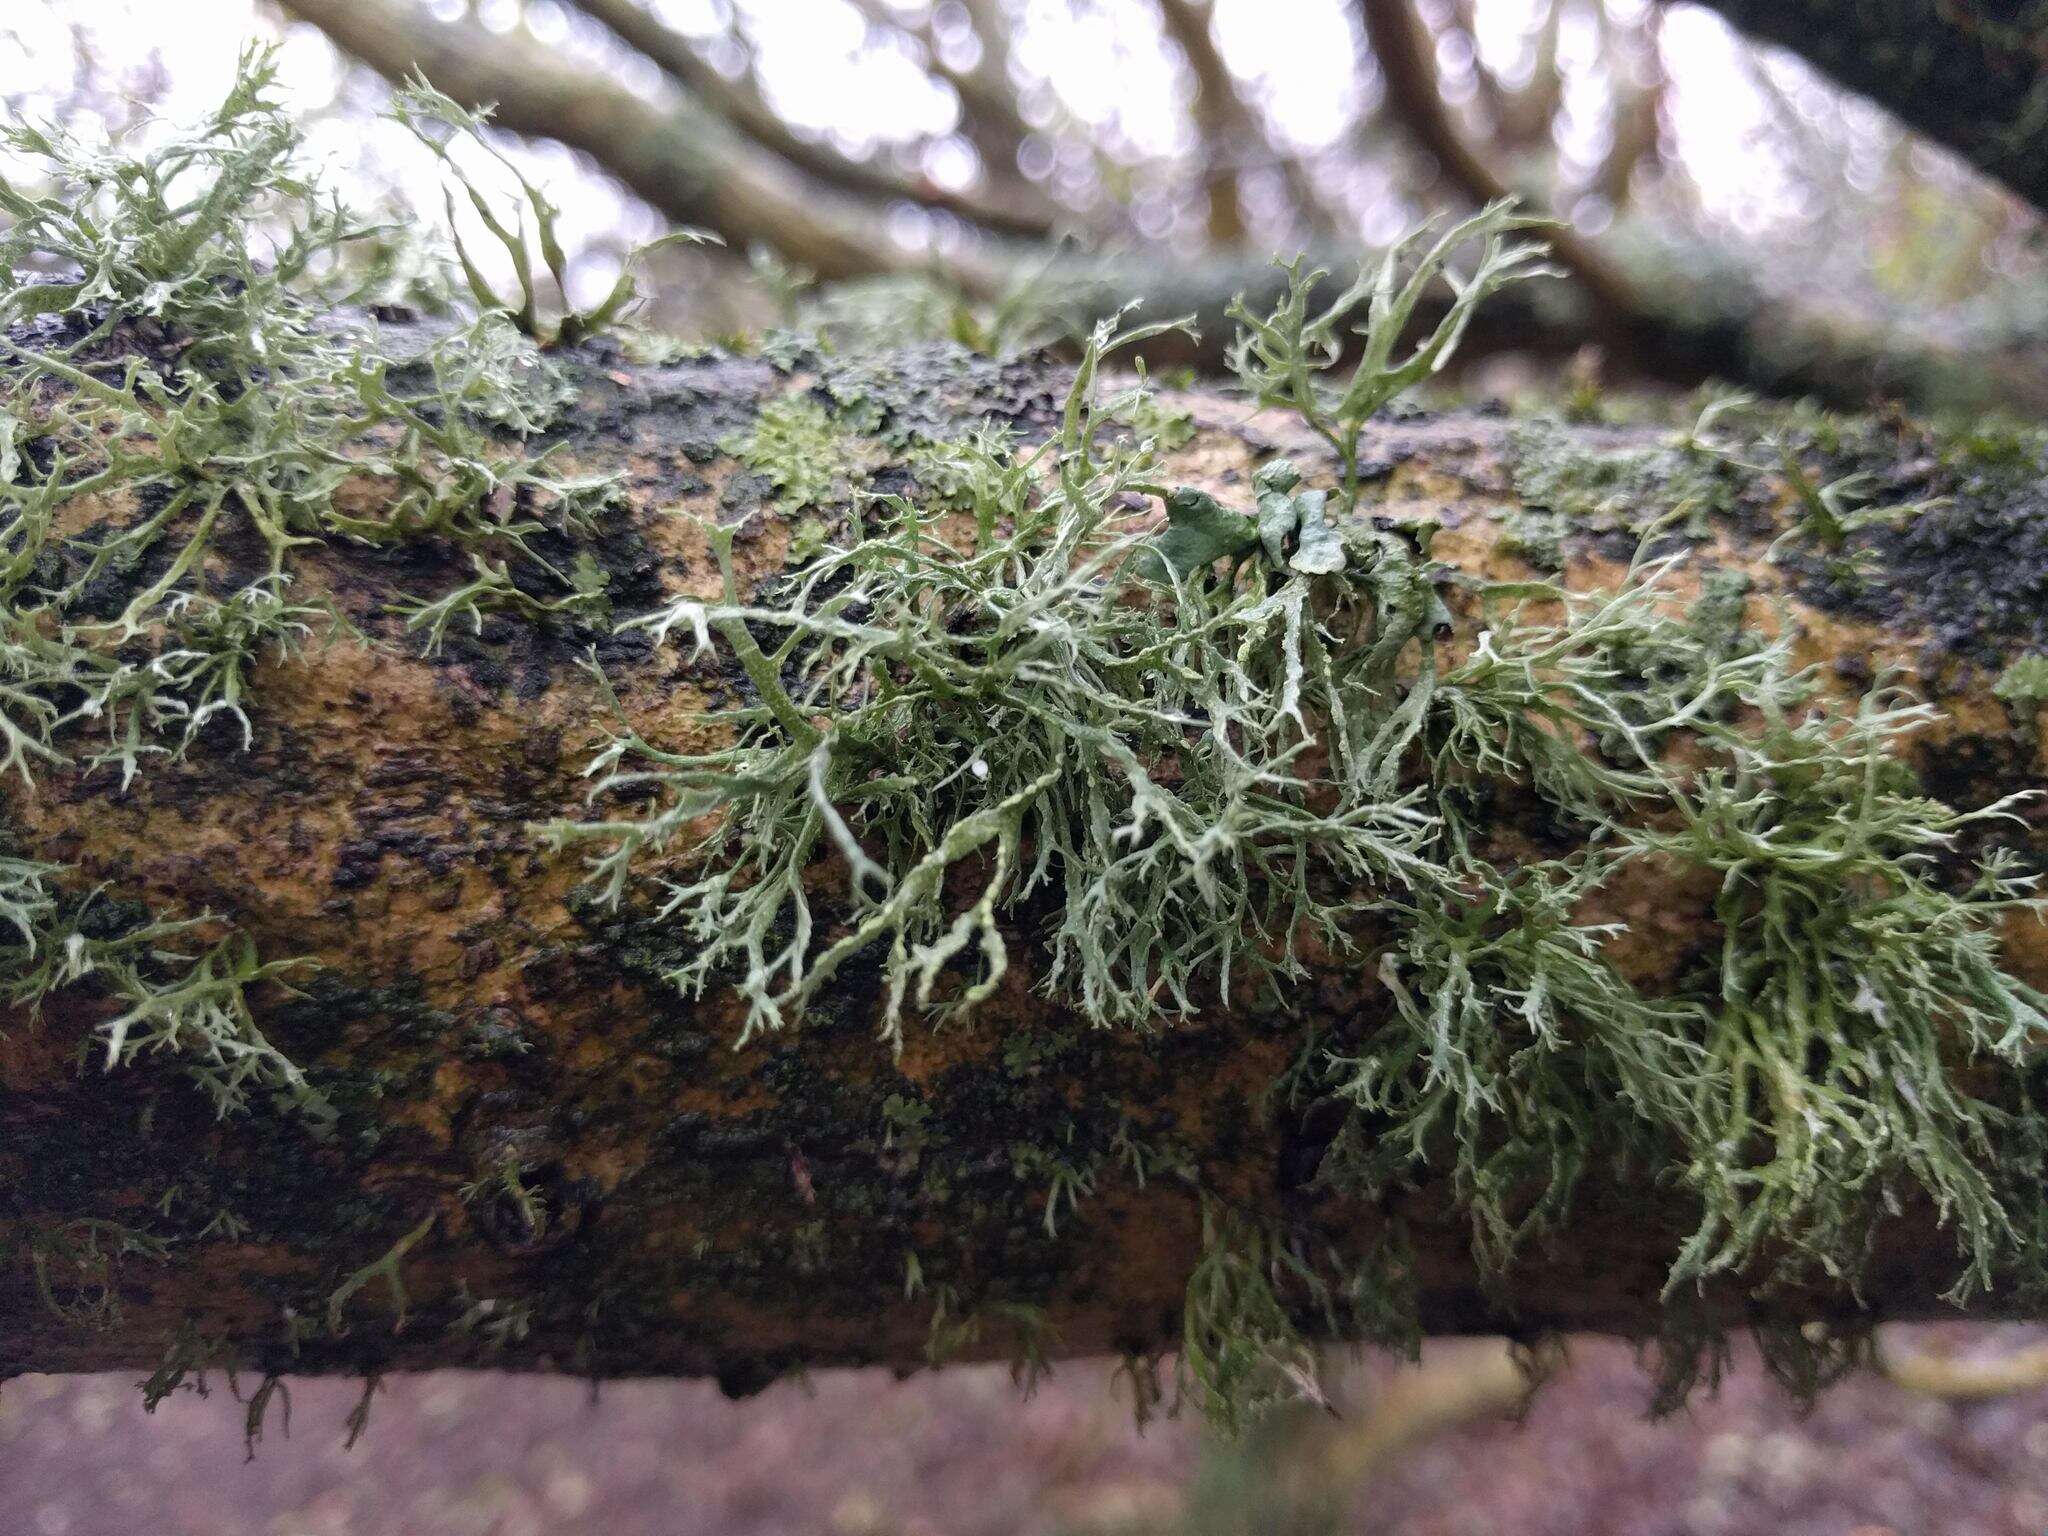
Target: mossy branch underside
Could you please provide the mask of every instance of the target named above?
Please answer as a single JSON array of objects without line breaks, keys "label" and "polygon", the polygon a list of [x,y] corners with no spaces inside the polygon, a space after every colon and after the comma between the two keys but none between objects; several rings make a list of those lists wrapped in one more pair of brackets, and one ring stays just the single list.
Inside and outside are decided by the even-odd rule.
[{"label": "mossy branch underside", "polygon": [[[509,253],[518,289],[500,299],[469,251],[434,272],[304,183],[259,58],[215,120],[137,148],[16,130],[51,189],[1,192],[0,427],[1,920],[0,1371],[152,1364],[154,1396],[224,1365],[263,1373],[482,1363],[615,1374],[712,1372],[737,1391],[813,1363],[1007,1354],[1028,1371],[1065,1352],[1177,1353],[1176,1383],[1224,1423],[1313,1381],[1315,1339],[1600,1328],[1658,1340],[1675,1390],[1748,1324],[1795,1384],[1816,1386],[1880,1317],[2036,1310],[2048,1239],[2038,715],[2048,608],[2006,594],[2048,582],[2042,435],[1985,423],[1947,430],[1717,398],[1636,423],[1528,421],[1411,405],[1491,290],[1540,273],[1540,233],[1503,207],[1401,245],[1322,310],[1299,268],[1276,309],[1240,312],[1232,387],[1162,391],[1118,358],[1144,332],[1101,326],[1066,364],[921,344],[877,352],[823,330],[700,352],[616,334],[631,283],[588,314],[545,312],[554,209],[522,181],[511,214],[461,177],[484,125],[421,91],[400,109]],[[1407,323],[1434,284],[1452,298],[1421,337]]]}]

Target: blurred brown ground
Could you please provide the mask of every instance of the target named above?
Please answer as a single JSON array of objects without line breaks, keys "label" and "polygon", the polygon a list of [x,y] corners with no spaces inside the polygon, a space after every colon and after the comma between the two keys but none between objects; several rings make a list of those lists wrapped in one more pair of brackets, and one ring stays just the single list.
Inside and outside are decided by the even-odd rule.
[{"label": "blurred brown ground", "polygon": [[[359,1391],[348,1381],[306,1381],[292,1386],[292,1437],[272,1430],[245,1464],[240,1409],[218,1376],[207,1398],[181,1392],[147,1418],[131,1377],[23,1378],[0,1388],[0,1532],[7,1536],[740,1536],[1103,1536],[1107,1533],[1354,1532],[1409,1536],[2038,1536],[2048,1529],[2048,1390],[1964,1405],[1918,1397],[1871,1375],[1840,1385],[1804,1416],[1746,1355],[1719,1394],[1660,1424],[1643,1417],[1648,1385],[1626,1346],[1587,1339],[1519,1423],[1498,1417],[1449,1430],[1399,1452],[1328,1521],[1278,1497],[1251,1454],[1211,1446],[1191,1417],[1136,1430],[1102,1363],[1070,1364],[1021,1403],[1004,1369],[963,1368],[899,1383],[883,1372],[833,1373],[730,1404],[705,1383],[628,1383],[591,1391],[573,1380],[451,1373],[391,1380],[378,1395],[366,1438],[344,1451],[341,1426]],[[1955,1326],[1932,1335],[1933,1347],[1995,1352],[2013,1334]],[[1368,1361],[1348,1389],[1364,1405],[1389,1366]]]}]

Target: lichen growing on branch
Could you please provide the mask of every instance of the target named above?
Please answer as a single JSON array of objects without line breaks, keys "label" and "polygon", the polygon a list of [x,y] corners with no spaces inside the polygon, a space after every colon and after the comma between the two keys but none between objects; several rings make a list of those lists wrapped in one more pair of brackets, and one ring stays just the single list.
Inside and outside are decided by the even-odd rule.
[{"label": "lichen growing on branch", "polygon": [[[723,601],[683,600],[628,624],[734,652],[752,697],[710,717],[726,744],[689,754],[623,735],[596,762],[597,794],[659,809],[548,829],[557,846],[599,842],[595,873],[608,900],[660,859],[663,914],[688,936],[672,981],[690,995],[734,984],[749,1002],[743,1037],[795,1025],[854,957],[884,950],[885,1034],[899,1049],[908,1004],[954,1017],[991,997],[1012,969],[1001,920],[1027,907],[1041,916],[1049,958],[1036,982],[1099,1025],[1156,1029],[1196,1009],[1279,999],[1317,963],[1376,967],[1393,1005],[1364,1036],[1302,1069],[1355,1112],[1324,1163],[1324,1182],[1375,1197],[1447,1159],[1485,1266],[1503,1275],[1521,1244],[1567,1223],[1580,1177],[1602,1157],[1681,1177],[1700,1199],[1699,1225],[1669,1274],[1673,1289],[1732,1268],[1765,1285],[1820,1271],[1853,1284],[1877,1222],[1903,1199],[1927,1198],[1956,1229],[1968,1287],[2026,1254],[2013,1184],[1979,1171],[1991,1143],[2038,1145],[2033,1108],[1978,1096],[1957,1051],[2021,1065],[2048,1023],[2039,997],[1996,964],[1994,920],[2037,897],[1997,855],[1960,889],[1929,864],[1965,828],[2007,816],[2007,803],[1967,815],[1906,791],[1889,743],[1921,714],[1877,704],[1839,717],[1777,647],[1730,645],[1680,616],[1664,585],[1684,556],[1640,559],[1618,591],[1590,599],[1541,582],[1461,587],[1429,559],[1432,527],[1363,516],[1357,444],[1365,419],[1445,359],[1474,304],[1535,264],[1511,210],[1497,207],[1382,266],[1314,316],[1303,270],[1271,316],[1247,315],[1237,366],[1255,399],[1293,407],[1338,458],[1336,488],[1306,491],[1284,460],[1260,471],[1254,508],[1154,485],[1149,445],[1101,433],[1128,405],[1097,397],[1102,363],[1131,338],[1101,327],[1087,344],[1058,434],[1026,456],[969,444],[950,511],[898,494],[867,499],[852,532],[769,599],[745,600],[732,580],[727,531],[711,530],[727,575]],[[1719,878],[1723,959],[1680,995],[1644,995],[1607,956],[1614,930],[1574,916],[1624,863],[1654,854]],[[1519,794],[1580,835],[1576,851],[1546,859],[1502,839],[1477,808]],[[1439,327],[1403,353],[1398,344],[1421,291],[1471,242],[1483,251]],[[833,927],[816,912],[819,859],[835,868]],[[1349,378],[1332,385],[1350,325],[1363,340]],[[1166,527],[1132,509],[1132,491],[1163,495]],[[1231,1400],[1244,1373],[1237,1359],[1206,1385]]]},{"label": "lichen growing on branch", "polygon": [[[340,637],[435,658],[497,625],[571,640],[609,692],[623,654],[730,666],[707,712],[630,713],[591,764],[591,810],[516,832],[535,869],[549,848],[588,863],[584,911],[633,930],[666,988],[739,1000],[737,1043],[773,1051],[870,980],[885,1046],[1035,990],[1102,1037],[1160,1036],[1198,1015],[1292,1026],[1298,994],[1342,977],[1348,1002],[1291,1036],[1285,1098],[1337,1111],[1304,1185],[1387,1219],[1342,1257],[1270,1209],[1245,1209],[1161,1129],[1060,1113],[1003,1149],[1048,1242],[1117,1180],[1185,1189],[1203,1237],[1181,1314],[1185,1382],[1223,1423],[1311,1379],[1311,1333],[1401,1335],[1414,1324],[1397,1207],[1409,1188],[1447,1182],[1489,1281],[1568,1228],[1590,1176],[1620,1166],[1690,1208],[1690,1234],[1666,1275],[1677,1337],[1687,1294],[1723,1275],[1763,1292],[1822,1280],[1853,1294],[1882,1221],[1925,1205],[1953,1230],[1962,1289],[2040,1276],[2042,1118],[2026,1083],[2048,1016],[1999,958],[1996,924],[2041,902],[1997,839],[2017,801],[1960,811],[1915,787],[1900,746],[1932,713],[1880,679],[1854,708],[1745,626],[1743,577],[1697,570],[1689,540],[1764,473],[1694,439],[1579,470],[1539,432],[1522,433],[1520,483],[1549,549],[1591,532],[1636,551],[1604,591],[1478,576],[1438,559],[1440,528],[1378,508],[1362,446],[1374,416],[1441,367],[1488,294],[1543,270],[1530,223],[1504,205],[1401,244],[1332,298],[1297,264],[1270,311],[1240,305],[1234,362],[1247,397],[1294,414],[1317,462],[1267,455],[1242,493],[1169,483],[1168,456],[1193,428],[1115,370],[1164,326],[1095,329],[1049,432],[929,432],[877,403],[888,369],[847,357],[708,436],[764,476],[781,511],[824,511],[776,576],[737,558],[734,525],[704,524],[720,594],[626,598],[594,552],[622,514],[621,480],[574,473],[560,448],[576,346],[631,307],[630,283],[593,311],[546,316],[529,239],[560,285],[552,203],[522,179],[516,215],[461,182],[451,142],[486,125],[420,89],[400,103],[515,270],[504,297],[465,253],[470,309],[405,331],[331,304],[370,229],[306,182],[259,56],[216,116],[187,134],[108,149],[17,126],[9,146],[49,167],[53,191],[0,190],[8,394],[0,415],[0,765],[20,794],[80,768],[121,789],[177,758],[249,748],[259,675]],[[0,867],[0,990],[25,1010],[78,982],[100,986],[99,1060],[176,1059],[226,1114],[275,1094],[324,1134],[337,1113],[320,1083],[269,1045],[259,1004],[308,978],[215,921],[130,909],[11,846]],[[380,1293],[420,1313],[402,1270],[510,1200],[527,1257],[577,1231],[545,1158],[494,1145],[457,1196],[290,1325],[293,1349]],[[1587,914],[1646,867],[1713,890],[1710,937],[1685,973],[1644,986],[1616,958],[1628,934]],[[443,588],[388,593],[365,636],[305,579],[311,550],[435,551]],[[65,1256],[92,1276],[154,1240],[55,1226],[21,1246],[39,1276]],[[925,1104],[892,1092],[873,1135],[895,1168],[926,1155]],[[979,1315],[950,1277],[931,1281],[934,1345],[973,1337]],[[1048,1335],[1032,1300],[985,1296],[1036,1359]],[[824,1267],[828,1233],[807,1221],[775,1253],[797,1271]],[[497,1345],[546,1323],[544,1298],[508,1304]],[[1845,549],[1884,521],[1830,502]],[[786,1174],[806,1208],[819,1196],[793,1143]],[[166,1347],[173,1376],[205,1355],[183,1332]],[[1410,325],[1436,284],[1452,295],[1419,337]],[[777,349],[783,364],[831,351],[818,339]],[[916,1249],[890,1258],[926,1294]],[[507,1025],[483,1055],[531,1045]],[[134,510],[75,531],[92,505]]]},{"label": "lichen growing on branch", "polygon": [[[330,606],[294,599],[294,551],[329,538],[380,546],[436,538],[470,552],[479,579],[409,615],[431,651],[452,622],[502,610],[532,619],[603,612],[602,595],[580,568],[561,569],[536,547],[537,536],[589,529],[613,487],[556,473],[546,453],[506,452],[500,439],[544,429],[568,399],[561,379],[494,304],[419,346],[391,347],[367,317],[335,324],[326,299],[347,277],[350,251],[379,231],[321,193],[299,167],[300,134],[275,98],[272,57],[251,53],[221,107],[192,128],[152,140],[99,146],[56,128],[9,124],[0,140],[47,182],[37,196],[0,184],[0,354],[9,365],[0,428],[0,767],[33,791],[39,771],[73,760],[117,773],[124,791],[150,761],[181,758],[211,731],[250,745],[250,673],[347,630]],[[106,906],[42,892],[60,870],[16,861],[6,916],[22,938],[0,969],[0,986],[18,1003],[91,978],[128,1008],[105,1026],[107,1067],[162,1053],[178,1058],[225,1112],[243,1107],[253,1086],[282,1092],[322,1120],[321,1098],[257,1029],[244,991],[288,972],[233,935],[187,953],[203,915],[87,934]],[[72,508],[128,501],[142,515],[77,533],[66,522]],[[631,305],[625,279],[601,310],[560,323],[584,335]],[[417,132],[453,108],[424,93],[400,104]],[[342,489],[367,478],[387,491],[373,514],[357,513]],[[149,343],[139,356],[109,350],[120,326]],[[553,231],[542,200],[538,237],[552,250]],[[474,133],[476,121],[463,113],[443,126]]]}]

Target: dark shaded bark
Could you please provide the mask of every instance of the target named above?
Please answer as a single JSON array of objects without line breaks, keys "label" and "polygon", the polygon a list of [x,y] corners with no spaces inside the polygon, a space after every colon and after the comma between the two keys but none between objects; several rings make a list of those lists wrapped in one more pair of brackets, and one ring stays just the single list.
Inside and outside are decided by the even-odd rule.
[{"label": "dark shaded bark", "polygon": [[[1338,1253],[1358,1253],[1397,1215],[1413,1242],[1416,1319],[1429,1332],[1654,1331],[1678,1312],[1690,1325],[1932,1315],[1956,1268],[1952,1241],[1913,1208],[1885,1224],[1861,1303],[1843,1287],[1752,1295],[1735,1279],[1670,1303],[1659,1292],[1688,1214],[1682,1192],[1597,1173],[1565,1239],[1531,1252],[1504,1287],[1482,1282],[1453,1193],[1439,1177],[1372,1209],[1312,1185],[1331,1119],[1275,1090],[1304,1048],[1376,1017],[1386,1001],[1370,965],[1326,968],[1284,1010],[1224,1009],[1152,1034],[1091,1029],[1037,989],[1028,959],[968,1024],[937,1033],[913,1023],[900,1058],[878,1041],[875,976],[854,966],[800,1028],[733,1050],[740,1009],[729,993],[682,1000],[659,977],[688,947],[671,923],[591,902],[576,857],[546,853],[533,825],[584,809],[584,770],[613,717],[581,660],[593,644],[629,722],[657,745],[694,740],[691,713],[739,686],[726,660],[501,617],[422,659],[392,610],[399,595],[444,590],[467,570],[458,553],[426,542],[382,552],[336,544],[302,550],[294,595],[331,601],[363,634],[256,674],[251,748],[225,729],[121,791],[113,774],[53,769],[33,795],[6,787],[18,852],[72,867],[71,885],[165,914],[215,913],[251,937],[265,960],[308,959],[294,986],[251,994],[265,1035],[306,1069],[339,1116],[324,1140],[267,1107],[221,1122],[166,1058],[102,1074],[92,1036],[110,1001],[74,987],[0,1033],[0,1373],[215,1362],[280,1373],[481,1364],[608,1375],[710,1373],[740,1392],[798,1364],[923,1360],[935,1305],[982,1321],[963,1353],[1149,1351],[1174,1340],[1206,1195]],[[1873,658],[1900,660],[1953,718],[1924,751],[1945,795],[1973,803],[2041,779],[2040,742],[1987,693],[2002,654],[2044,641],[2037,607],[1991,601],[1977,572],[1989,558],[2005,583],[2048,580],[2038,485],[1884,548],[1854,592],[1762,555],[1778,526],[1768,485],[1699,558],[1751,573],[1750,623],[1792,625],[1803,657],[1864,677]],[[744,357],[637,368],[601,348],[568,360],[583,395],[562,446],[572,463],[625,476],[626,496],[596,550],[622,614],[716,587],[702,536],[681,511],[736,524],[744,580],[782,571],[792,530],[717,443],[805,380]],[[1506,422],[1451,413],[1374,425],[1375,514],[1442,518],[1435,554],[1470,571],[1509,572],[1500,521],[1515,508]],[[876,363],[884,437],[1000,419],[1029,437],[1045,431],[1068,381],[1056,364],[989,361],[934,347]],[[1186,395],[1197,433],[1163,474],[1242,498],[1254,458],[1283,447],[1319,476],[1330,464],[1294,424],[1219,396]],[[1644,878],[1622,882],[1589,917],[1631,921],[1625,968],[1649,987],[1692,962],[1709,894]],[[1020,1149],[1050,1148],[1096,1167],[1096,1189],[1055,1221]],[[1183,1150],[1190,1176],[1134,1182],[1110,1149],[1121,1132]],[[1916,430],[1900,428],[1895,463],[1871,465],[1907,495],[1940,473]],[[1568,538],[1574,582],[1614,580],[1612,541],[1593,532]],[[77,1262],[81,1243],[119,1228],[141,1245],[99,1268]],[[2048,981],[2048,936],[2013,933],[2011,964]],[[545,1217],[487,1187],[512,1159]],[[1643,444],[1650,433],[1588,428],[1575,441],[1595,452]],[[891,1097],[925,1107],[915,1136],[891,1133]],[[1021,916],[1010,933],[1018,957],[1042,954]],[[106,1302],[94,1327],[63,1314]]]}]

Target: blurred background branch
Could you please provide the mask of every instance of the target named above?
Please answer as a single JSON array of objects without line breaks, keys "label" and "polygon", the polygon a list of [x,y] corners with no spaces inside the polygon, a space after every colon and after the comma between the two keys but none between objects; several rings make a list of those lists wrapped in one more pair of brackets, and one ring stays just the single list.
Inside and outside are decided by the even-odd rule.
[{"label": "blurred background branch", "polygon": [[[658,267],[656,323],[681,334],[723,334],[772,320],[787,291],[758,282],[755,254],[798,282],[914,287],[955,308],[1038,302],[1078,325],[1141,294],[1154,314],[1195,313],[1205,338],[1154,360],[1219,366],[1229,294],[1267,282],[1265,256],[1303,249],[1341,277],[1419,215],[1512,193],[1562,221],[1552,243],[1569,279],[1500,307],[1466,350],[1467,366],[1511,392],[1532,362],[1599,348],[1598,378],[1611,386],[1691,386],[1711,378],[1847,406],[1889,397],[1936,409],[2048,409],[2048,251],[2041,236],[2042,28],[1972,4],[1613,0],[1302,0],[1278,12],[1246,0],[254,0],[225,0],[220,26],[287,31],[292,72],[362,179],[404,180],[353,131],[389,83],[416,69],[470,105],[495,104],[504,143],[581,192],[578,261],[599,288],[627,248],[675,223],[717,231],[728,254],[669,254]],[[111,0],[85,18],[50,0],[9,13],[21,65],[0,68],[0,94],[25,109],[123,115],[129,99],[203,97],[195,37],[137,0]]]},{"label": "blurred background branch", "polygon": [[[1551,240],[1570,283],[1497,311],[1467,353],[1567,357],[1593,342],[1611,383],[1689,386],[1710,378],[1847,405],[1887,396],[1938,407],[2048,407],[2048,310],[2038,209],[2048,152],[2027,156],[2042,51],[1957,7],[1717,3],[1738,26],[1802,53],[1946,148],[1917,137],[1800,62],[1756,48],[1697,9],[1638,0],[1328,0],[1270,18],[1235,0],[810,0],[799,6],[692,0],[280,0],[280,9],[391,82],[417,70],[469,105],[493,104],[507,136],[568,146],[663,220],[715,230],[735,253],[769,251],[784,270],[827,282],[915,279],[986,305],[1030,287],[1059,297],[1074,324],[1144,294],[1153,313],[1194,312],[1208,339],[1162,359],[1218,366],[1228,295],[1259,283],[1265,254],[1302,247],[1341,276],[1417,212],[1515,194],[1561,221]],[[1872,70],[1854,45],[1912,53],[1915,69]]]}]

